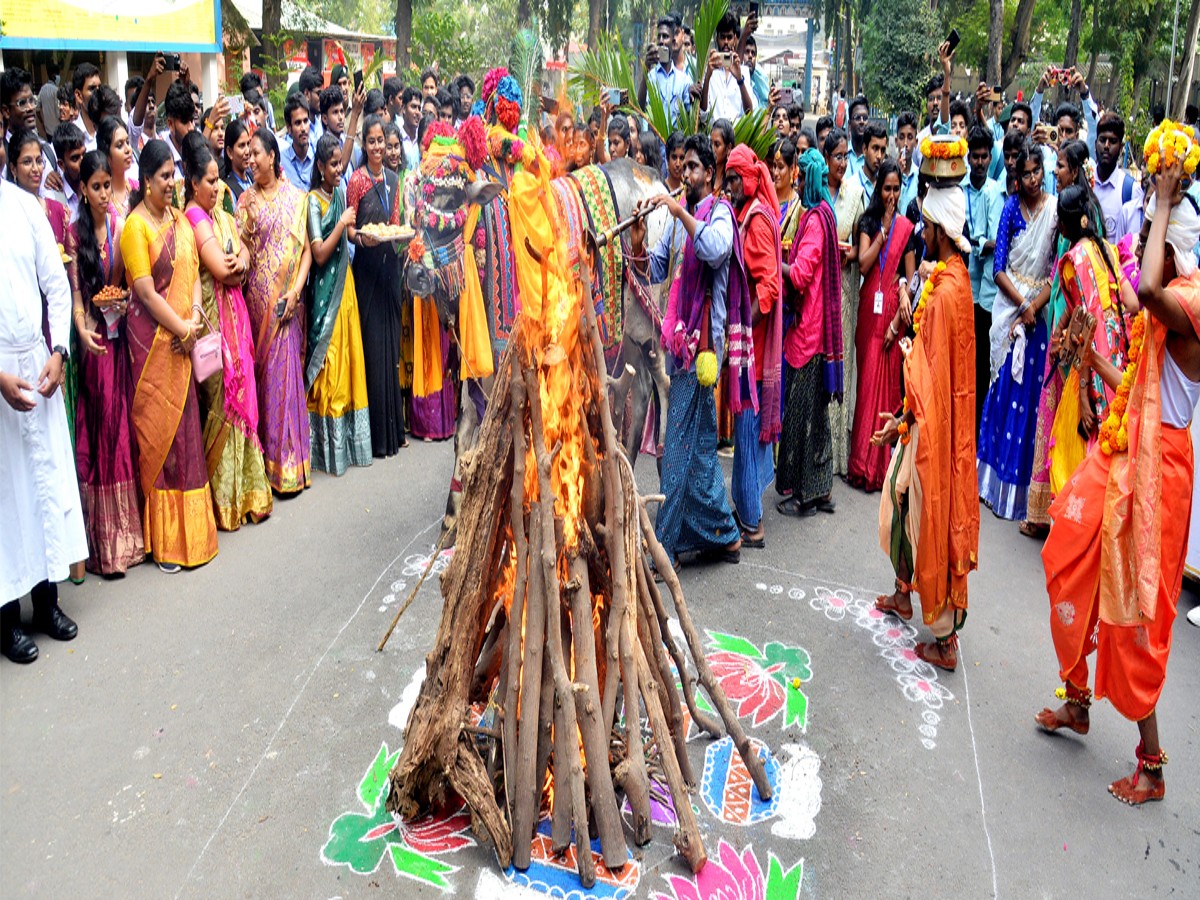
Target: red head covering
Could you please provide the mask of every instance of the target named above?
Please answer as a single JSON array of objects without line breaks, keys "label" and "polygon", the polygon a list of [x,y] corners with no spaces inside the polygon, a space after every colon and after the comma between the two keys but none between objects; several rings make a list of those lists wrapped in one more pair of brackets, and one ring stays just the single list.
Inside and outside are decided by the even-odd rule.
[{"label": "red head covering", "polygon": [[780,207],[774,187],[773,179],[767,166],[746,144],[738,144],[730,151],[726,165],[726,171],[734,173],[741,177],[745,194],[749,200],[758,199],[772,211],[776,223],[780,217]]}]

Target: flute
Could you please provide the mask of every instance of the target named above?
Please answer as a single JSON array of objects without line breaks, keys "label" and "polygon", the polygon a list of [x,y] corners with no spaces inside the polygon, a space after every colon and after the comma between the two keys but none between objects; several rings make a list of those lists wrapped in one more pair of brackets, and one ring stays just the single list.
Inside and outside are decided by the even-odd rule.
[{"label": "flute", "polygon": [[[613,239],[633,225],[638,219],[648,214],[653,209],[646,209],[640,213],[636,213],[621,221],[611,228],[600,233],[596,238],[596,245],[601,248],[605,246]],[[685,188],[683,186],[667,195],[676,200],[683,196]]]}]

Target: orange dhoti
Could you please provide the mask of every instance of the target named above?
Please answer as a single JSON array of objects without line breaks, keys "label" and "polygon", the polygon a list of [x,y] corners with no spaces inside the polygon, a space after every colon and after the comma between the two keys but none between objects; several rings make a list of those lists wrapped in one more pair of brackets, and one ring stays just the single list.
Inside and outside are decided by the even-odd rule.
[{"label": "orange dhoti", "polygon": [[1163,688],[1188,539],[1192,496],[1193,450],[1189,430],[1163,425],[1160,434],[1161,458],[1161,528],[1158,596],[1153,615],[1133,624],[1110,624],[1100,614],[1100,582],[1104,559],[1103,523],[1112,457],[1095,447],[1049,509],[1053,523],[1042,553],[1050,602],[1050,624],[1063,682],[1083,693],[1088,688],[1088,655],[1096,650],[1095,698],[1108,698],[1119,713],[1138,722],[1153,712]]}]

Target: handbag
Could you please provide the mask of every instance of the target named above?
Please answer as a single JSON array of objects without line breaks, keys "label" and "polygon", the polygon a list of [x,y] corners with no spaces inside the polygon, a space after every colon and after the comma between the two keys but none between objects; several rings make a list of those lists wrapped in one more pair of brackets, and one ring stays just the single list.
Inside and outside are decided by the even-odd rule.
[{"label": "handbag", "polygon": [[209,332],[196,340],[190,352],[194,380],[199,384],[223,369],[221,338],[220,332],[214,328],[201,308],[200,312]]}]

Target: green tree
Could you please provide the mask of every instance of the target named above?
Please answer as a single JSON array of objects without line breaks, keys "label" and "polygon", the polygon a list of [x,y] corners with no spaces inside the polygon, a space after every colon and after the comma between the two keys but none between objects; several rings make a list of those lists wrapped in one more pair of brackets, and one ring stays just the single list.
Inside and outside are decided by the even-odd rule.
[{"label": "green tree", "polygon": [[868,96],[878,105],[889,111],[922,108],[924,99],[922,93],[924,82],[937,49],[939,24],[927,0],[894,0],[888,3],[877,3],[863,21],[861,27],[863,50],[862,72]]}]

